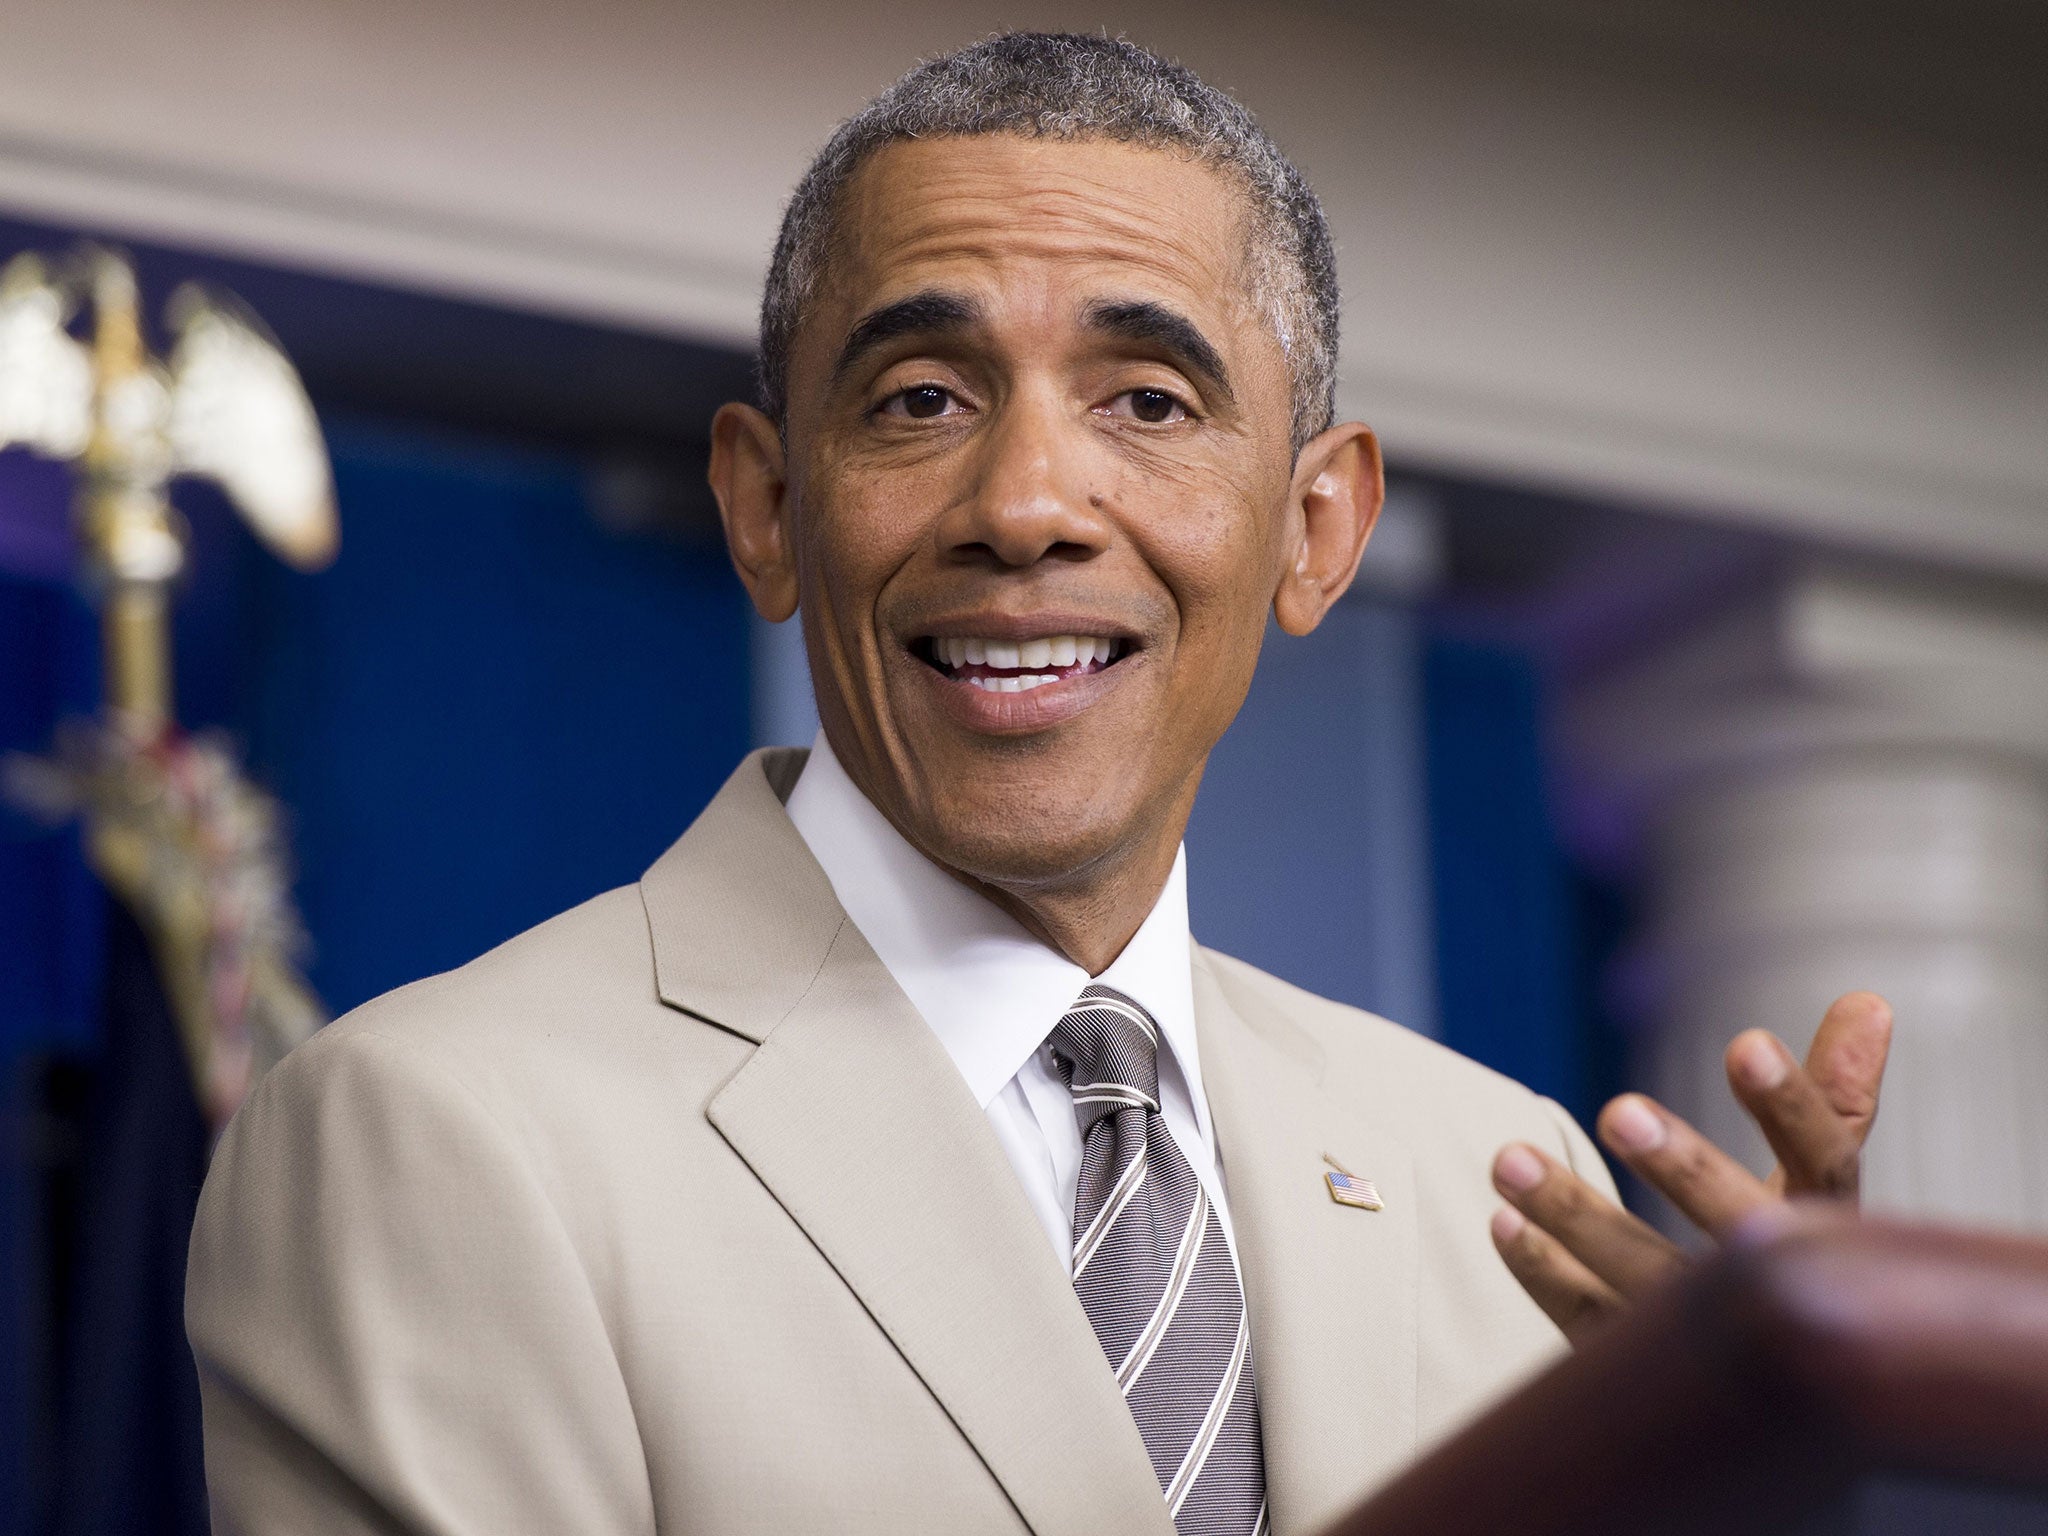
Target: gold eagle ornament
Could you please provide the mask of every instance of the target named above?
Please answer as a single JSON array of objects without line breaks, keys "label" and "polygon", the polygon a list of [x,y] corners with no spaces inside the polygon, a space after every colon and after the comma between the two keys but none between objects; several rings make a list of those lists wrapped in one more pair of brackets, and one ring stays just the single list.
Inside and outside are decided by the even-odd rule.
[{"label": "gold eagle ornament", "polygon": [[[245,777],[225,741],[185,734],[174,723],[169,625],[172,587],[184,569],[188,529],[168,498],[169,481],[188,474],[215,480],[261,541],[290,566],[309,571],[329,563],[339,547],[332,477],[317,418],[295,369],[261,323],[235,300],[189,283],[174,293],[166,313],[174,339],[168,360],[149,353],[133,267],[120,253],[92,246],[61,262],[23,253],[0,270],[0,445],[74,463],[83,579],[101,614],[105,680],[102,718],[64,726],[53,757],[11,759],[6,776],[10,798],[51,819],[83,818],[92,868],[142,924],[177,1021],[201,1108],[218,1130],[262,1071],[324,1021],[296,963],[305,942],[289,895],[289,866],[278,805]],[[73,329],[89,312],[89,332]]]}]

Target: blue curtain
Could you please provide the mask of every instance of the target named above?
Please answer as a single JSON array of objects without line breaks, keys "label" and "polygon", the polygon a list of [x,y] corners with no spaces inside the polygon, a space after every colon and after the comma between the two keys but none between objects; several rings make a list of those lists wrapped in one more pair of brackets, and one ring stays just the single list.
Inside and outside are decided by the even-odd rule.
[{"label": "blue curtain", "polygon": [[343,557],[330,572],[296,576],[245,546],[241,654],[253,663],[247,715],[255,764],[294,812],[301,906],[316,943],[310,975],[331,1007],[342,1010],[401,983],[453,966],[603,889],[634,880],[714,793],[749,743],[748,607],[721,547],[608,534],[587,512],[583,468],[573,459],[436,443],[358,425],[331,433],[344,516]]},{"label": "blue curtain", "polygon": [[[53,1117],[42,1063],[51,1052],[80,1050],[96,1039],[104,958],[104,899],[85,867],[75,833],[51,834],[0,813],[0,1308],[0,1534],[27,1531],[35,1511],[47,1508],[57,1452],[60,1274],[66,1213],[52,1207],[52,1177],[69,1156],[75,1119]],[[17,454],[0,455],[0,514],[17,533],[0,574],[0,753],[44,748],[57,718],[90,708],[98,692],[95,624],[62,575],[68,566],[63,479]]]},{"label": "blue curtain", "polygon": [[1605,1085],[1591,977],[1611,928],[1560,846],[1550,808],[1543,742],[1544,683],[1532,656],[1513,648],[1440,637],[1429,643],[1423,665],[1441,1036],[1448,1045],[1561,1102],[1583,1120],[1590,1116]]},{"label": "blue curtain", "polygon": [[[181,719],[190,726],[228,730],[290,811],[315,986],[335,1011],[469,958],[557,911],[638,875],[706,802],[748,743],[748,633],[744,600],[717,546],[609,533],[590,516],[584,464],[576,458],[357,422],[329,426],[344,528],[341,560],[312,577],[286,572],[254,545],[219,498],[195,487],[178,496],[194,527],[194,563],[176,621]],[[47,1532],[131,1536],[204,1530],[192,1368],[179,1320],[185,1242],[205,1151],[183,1063],[133,924],[106,909],[70,834],[47,835],[10,818],[0,836],[0,1067],[5,1067],[5,1167],[0,1169],[0,1284],[9,1300],[0,1357],[0,1536]],[[0,459],[0,748],[42,748],[58,718],[89,708],[97,692],[94,622],[65,579],[63,479],[10,453]]]}]

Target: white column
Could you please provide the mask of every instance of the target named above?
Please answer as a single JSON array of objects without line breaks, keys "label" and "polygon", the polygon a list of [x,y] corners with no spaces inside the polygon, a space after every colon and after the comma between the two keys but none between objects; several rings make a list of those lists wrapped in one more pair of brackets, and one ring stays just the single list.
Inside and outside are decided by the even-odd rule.
[{"label": "white column", "polygon": [[1637,1080],[1761,1170],[1771,1159],[1727,1088],[1721,1054],[1732,1035],[1754,1024],[1775,1029],[1802,1053],[1828,1000],[1859,986],[1886,994],[1897,1015],[1892,1062],[1866,1165],[1868,1201],[1878,1209],[2048,1229],[2048,595],[1980,590],[1812,565],[1790,575],[1762,598],[1603,677],[1576,697],[1567,722],[1568,754],[1578,771],[1577,822],[1595,840],[1603,824],[1639,857],[1645,920],[1617,981],[1643,1028]]}]

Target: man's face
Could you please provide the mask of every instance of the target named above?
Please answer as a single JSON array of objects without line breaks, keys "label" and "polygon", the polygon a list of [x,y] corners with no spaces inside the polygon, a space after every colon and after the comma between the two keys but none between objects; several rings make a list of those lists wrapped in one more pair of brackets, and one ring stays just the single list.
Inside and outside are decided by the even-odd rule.
[{"label": "man's face", "polygon": [[945,865],[1011,892],[1072,881],[1121,858],[1171,856],[1209,751],[1243,702],[1269,609],[1291,557],[1289,377],[1281,347],[1250,293],[1243,193],[1219,172],[1149,148],[991,136],[901,143],[876,154],[849,186],[839,250],[793,348],[787,421],[789,516],[807,644],[827,734],[852,776],[909,839]]}]

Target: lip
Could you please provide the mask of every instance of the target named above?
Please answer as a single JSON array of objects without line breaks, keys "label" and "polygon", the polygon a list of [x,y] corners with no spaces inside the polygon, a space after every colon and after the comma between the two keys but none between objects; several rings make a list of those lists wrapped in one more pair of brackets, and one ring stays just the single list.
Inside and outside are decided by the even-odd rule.
[{"label": "lip", "polygon": [[[1144,663],[1146,652],[1127,623],[1072,611],[1039,610],[1028,614],[973,613],[949,615],[918,624],[913,640],[898,645],[899,661],[913,669],[945,714],[963,727],[981,734],[1004,736],[1029,734],[1059,725],[1088,710],[1131,678]],[[952,677],[925,661],[912,647],[928,639],[980,638],[1019,642],[1064,634],[1094,635],[1118,640],[1124,651],[1118,660],[1102,669],[1015,693],[995,693]]]},{"label": "lip", "polygon": [[[1019,735],[1044,730],[1075,718],[1129,680],[1127,669],[1142,666],[1144,652],[1136,650],[1103,670],[1060,680],[1017,693],[994,693],[952,678],[906,651],[903,660],[915,669],[947,715],[970,730],[989,735]],[[975,632],[995,638],[1013,638],[984,630]],[[1047,631],[1013,637],[1034,639]]]},{"label": "lip", "polygon": [[982,613],[944,617],[920,625],[907,645],[926,638],[988,638],[1009,641],[1021,641],[1067,634],[1104,636],[1121,641],[1135,651],[1139,637],[1124,622],[1070,611],[1042,611],[1021,615]]}]

